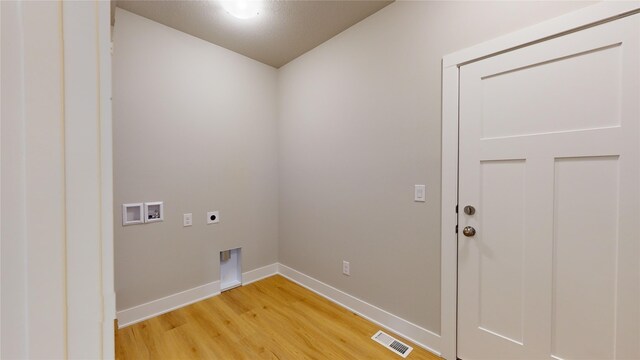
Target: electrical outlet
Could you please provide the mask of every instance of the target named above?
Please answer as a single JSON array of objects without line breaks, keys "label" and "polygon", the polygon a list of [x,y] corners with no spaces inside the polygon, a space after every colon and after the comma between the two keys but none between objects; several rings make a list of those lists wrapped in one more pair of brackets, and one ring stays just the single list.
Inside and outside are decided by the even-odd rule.
[{"label": "electrical outlet", "polygon": [[187,214],[183,214],[183,227],[193,226],[192,225],[192,213],[185,213]]},{"label": "electrical outlet", "polygon": [[342,270],[344,275],[350,276],[350,263],[346,261],[343,261],[343,270]]},{"label": "electrical outlet", "polygon": [[219,223],[220,220],[219,211],[209,211],[211,212],[207,212],[207,224],[212,224]]}]

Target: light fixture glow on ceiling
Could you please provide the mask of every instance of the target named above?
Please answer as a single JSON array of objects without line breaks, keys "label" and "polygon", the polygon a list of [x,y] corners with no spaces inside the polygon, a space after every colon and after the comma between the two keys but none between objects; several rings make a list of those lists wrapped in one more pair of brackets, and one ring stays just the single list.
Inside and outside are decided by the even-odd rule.
[{"label": "light fixture glow on ceiling", "polygon": [[242,19],[248,19],[259,15],[262,1],[254,0],[221,0],[220,2],[222,6],[228,13],[237,18]]}]

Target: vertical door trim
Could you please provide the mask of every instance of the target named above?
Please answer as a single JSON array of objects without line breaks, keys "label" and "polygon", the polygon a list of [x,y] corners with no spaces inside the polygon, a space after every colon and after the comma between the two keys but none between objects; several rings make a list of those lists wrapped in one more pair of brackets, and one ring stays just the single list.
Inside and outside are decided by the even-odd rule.
[{"label": "vertical door trim", "polygon": [[111,111],[110,97],[111,89],[110,38],[110,7],[108,2],[94,0],[83,2],[61,1],[63,36],[64,143],[66,219],[66,255],[67,325],[66,358],[114,358],[114,332],[115,300],[113,288],[112,170]]},{"label": "vertical door trim", "polygon": [[456,229],[458,217],[456,210],[458,203],[458,158],[459,141],[458,137],[459,119],[459,69],[463,65],[527,46],[636,13],[640,12],[640,5],[636,2],[611,2],[605,1],[577,11],[472,47],[444,56],[442,62],[442,163],[441,278],[441,352],[444,359],[457,360],[457,272],[458,268],[457,255],[457,236]]},{"label": "vertical door trim", "polygon": [[112,73],[111,50],[111,4],[107,1],[99,1],[97,5],[98,49],[99,57],[98,61],[99,91],[100,142],[101,204],[102,272],[103,321],[102,326],[102,359],[115,359],[115,351],[114,322],[116,318],[116,300],[114,282],[114,248],[113,225],[113,162],[112,115]]}]

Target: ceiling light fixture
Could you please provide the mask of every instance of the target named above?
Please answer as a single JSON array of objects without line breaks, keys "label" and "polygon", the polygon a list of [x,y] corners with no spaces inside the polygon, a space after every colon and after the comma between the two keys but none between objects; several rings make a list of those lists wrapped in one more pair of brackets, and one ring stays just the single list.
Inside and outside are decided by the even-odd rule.
[{"label": "ceiling light fixture", "polygon": [[259,15],[262,1],[254,0],[221,0],[220,2],[222,6],[228,13],[237,18],[242,19],[248,19]]}]

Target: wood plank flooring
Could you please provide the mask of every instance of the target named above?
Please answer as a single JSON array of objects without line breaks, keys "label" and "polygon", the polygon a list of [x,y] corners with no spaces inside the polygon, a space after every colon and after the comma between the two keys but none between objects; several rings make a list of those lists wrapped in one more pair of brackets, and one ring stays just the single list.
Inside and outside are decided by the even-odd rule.
[{"label": "wood plank flooring", "polygon": [[[254,283],[225,292],[220,295],[116,331],[116,358],[120,360],[131,359],[336,359],[403,359],[369,338],[380,328],[376,325],[300,286],[280,276],[276,275]],[[441,359],[407,341],[414,349],[407,359]]]}]

